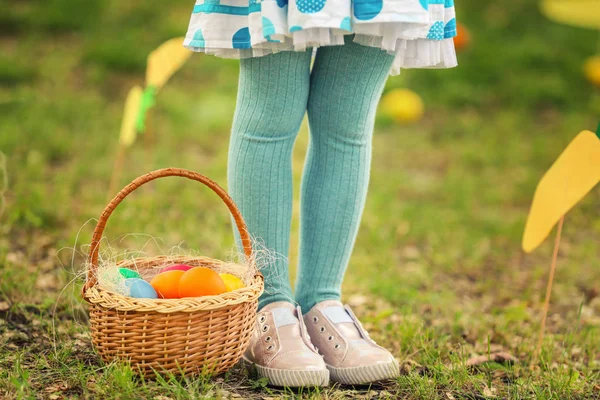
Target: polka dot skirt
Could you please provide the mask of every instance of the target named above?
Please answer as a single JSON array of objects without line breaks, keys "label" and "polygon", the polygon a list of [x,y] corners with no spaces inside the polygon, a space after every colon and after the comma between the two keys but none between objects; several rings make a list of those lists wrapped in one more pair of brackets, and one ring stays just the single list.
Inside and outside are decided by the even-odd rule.
[{"label": "polka dot skirt", "polygon": [[449,68],[457,65],[452,38],[456,35],[456,23],[454,7],[454,0],[196,0],[184,45],[192,50],[227,58],[257,57],[281,51],[304,51],[309,48],[344,44],[344,35],[354,34],[354,41],[361,44],[380,48],[396,56],[391,74],[396,75],[404,68]]}]

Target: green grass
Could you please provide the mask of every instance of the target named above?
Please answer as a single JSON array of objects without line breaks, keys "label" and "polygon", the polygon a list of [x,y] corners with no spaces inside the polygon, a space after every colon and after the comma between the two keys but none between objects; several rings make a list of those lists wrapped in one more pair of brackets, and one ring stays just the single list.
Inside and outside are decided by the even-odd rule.
[{"label": "green grass", "polygon": [[[0,148],[6,159],[6,209],[0,217],[0,398],[228,398],[234,395],[258,398],[408,398],[475,399],[488,398],[583,399],[600,397],[600,345],[599,192],[597,188],[567,216],[545,342],[540,363],[529,369],[537,337],[552,244],[550,239],[532,256],[521,253],[520,239],[535,183],[579,130],[595,128],[600,111],[600,94],[585,81],[580,66],[596,50],[597,33],[555,24],[541,17],[533,0],[515,0],[505,4],[465,0],[458,4],[459,18],[472,30],[473,47],[460,55],[458,69],[442,71],[409,71],[388,81],[388,88],[407,87],[422,95],[427,108],[424,120],[408,127],[379,119],[375,136],[371,188],[361,229],[345,284],[345,295],[378,341],[391,349],[402,364],[402,376],[395,382],[369,388],[333,388],[297,391],[271,389],[241,368],[215,379],[171,377],[142,381],[127,366],[101,364],[89,341],[86,306],[79,298],[85,244],[90,241],[94,220],[104,208],[125,95],[132,84],[143,84],[145,55],[164,40],[185,33],[191,3],[148,1],[5,1],[0,7]],[[161,92],[150,122],[152,138],[141,138],[127,155],[127,166],[121,184],[149,170],[172,165],[196,170],[225,185],[227,144],[237,85],[237,63],[196,54]],[[210,192],[190,182],[173,179],[158,182],[128,198],[110,220],[105,234],[111,239],[140,231],[163,239],[166,247],[182,242],[214,258],[225,257],[233,241],[226,209]],[[517,363],[465,366],[468,358],[504,350],[517,358]],[[294,172],[298,186],[308,136],[303,126],[294,156]],[[122,245],[134,249],[143,246],[147,238],[128,238]],[[298,211],[295,207],[293,243],[297,242]],[[298,249],[292,245],[291,264],[295,268]]]}]

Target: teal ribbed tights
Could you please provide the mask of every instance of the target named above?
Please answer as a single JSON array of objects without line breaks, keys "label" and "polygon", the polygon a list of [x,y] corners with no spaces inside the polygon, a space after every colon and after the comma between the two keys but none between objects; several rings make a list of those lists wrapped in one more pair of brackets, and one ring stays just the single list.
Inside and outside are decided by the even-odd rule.
[{"label": "teal ribbed tights", "polygon": [[[228,157],[228,186],[231,195],[240,208],[251,235],[265,247],[279,256],[262,269],[265,279],[265,292],[260,298],[259,307],[278,301],[296,301],[306,313],[318,301],[341,298],[341,286],[357,234],[366,198],[370,170],[372,138],[376,108],[394,57],[381,50],[356,44],[348,35],[345,45],[319,48],[311,71],[311,52],[283,52],[256,58],[242,59],[240,65],[239,88]],[[292,149],[305,113],[308,114],[310,140],[301,182],[299,264],[294,297],[289,281],[288,260],[293,197],[292,170]]]}]

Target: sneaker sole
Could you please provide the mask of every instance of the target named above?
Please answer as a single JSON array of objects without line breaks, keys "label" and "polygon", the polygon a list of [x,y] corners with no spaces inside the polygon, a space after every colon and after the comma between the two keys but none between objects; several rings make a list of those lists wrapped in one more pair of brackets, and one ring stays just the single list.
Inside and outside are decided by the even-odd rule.
[{"label": "sneaker sole", "polygon": [[300,370],[289,370],[264,367],[254,363],[243,357],[242,360],[246,366],[255,368],[259,376],[266,378],[271,386],[286,387],[324,387],[329,385],[330,372],[327,368],[321,371],[311,370],[306,371]]},{"label": "sneaker sole", "polygon": [[389,363],[347,368],[338,368],[328,365],[326,366],[330,372],[331,380],[344,385],[357,385],[370,383],[395,378],[399,376],[399,365],[397,361],[394,361]]}]

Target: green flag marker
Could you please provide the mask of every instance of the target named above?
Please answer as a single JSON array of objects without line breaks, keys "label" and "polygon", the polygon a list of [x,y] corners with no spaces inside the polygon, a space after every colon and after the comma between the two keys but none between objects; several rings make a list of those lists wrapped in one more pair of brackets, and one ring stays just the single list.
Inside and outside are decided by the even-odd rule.
[{"label": "green flag marker", "polygon": [[139,133],[143,133],[145,130],[145,122],[147,113],[150,108],[154,106],[155,103],[156,89],[154,86],[150,85],[145,88],[143,92],[139,110],[136,121],[136,129]]}]

